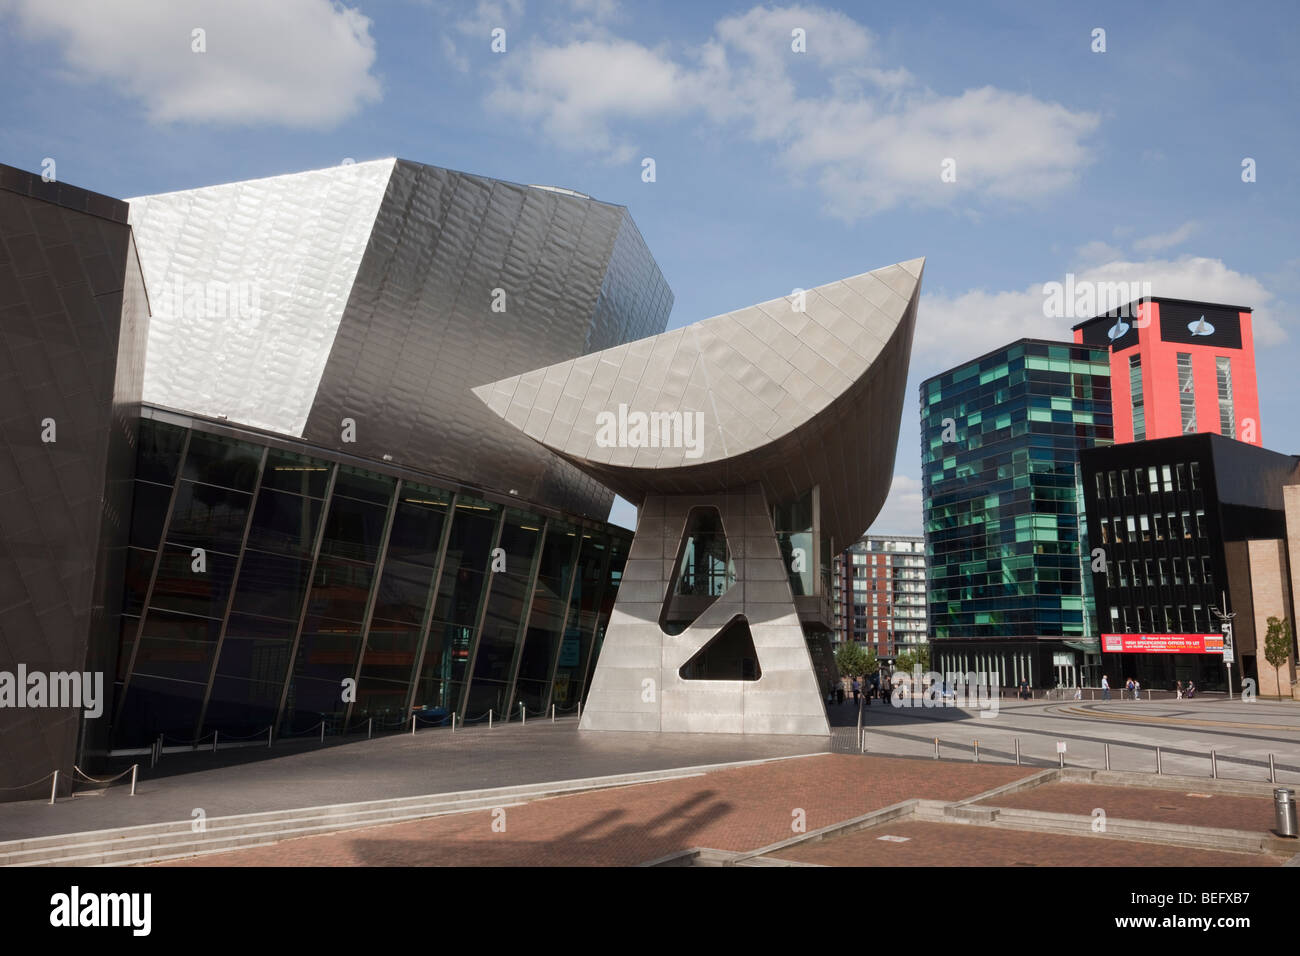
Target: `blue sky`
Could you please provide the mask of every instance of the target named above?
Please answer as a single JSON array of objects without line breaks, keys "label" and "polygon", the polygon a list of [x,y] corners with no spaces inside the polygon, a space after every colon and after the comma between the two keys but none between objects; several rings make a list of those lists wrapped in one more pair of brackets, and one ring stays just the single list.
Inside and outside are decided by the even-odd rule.
[{"label": "blue sky", "polygon": [[[891,498],[872,530],[918,533],[920,514],[916,384],[937,372],[1023,335],[1063,339],[1076,319],[1044,317],[1042,285],[1073,273],[1083,280],[1151,282],[1153,293],[1255,307],[1263,443],[1276,451],[1300,452],[1296,375],[1300,336],[1300,196],[1297,191],[1300,10],[1294,3],[1010,3],[784,5],[501,0],[466,2],[283,0],[114,0],[0,0],[0,161],[37,172],[52,157],[59,179],[124,198],[394,155],[519,182],[564,185],[629,208],[676,295],[671,327],[917,256],[928,258]],[[644,157],[655,159],[655,182],[641,181]],[[1256,182],[1242,182],[1242,161],[1255,160]],[[956,182],[941,181],[943,160],[955,160]],[[206,53],[192,52],[194,28],[203,28]],[[791,50],[794,29],[804,30],[806,53]],[[490,49],[496,28],[505,30],[505,52]],[[1093,52],[1096,28],[1105,29],[1105,52]],[[619,505],[614,518],[629,524],[632,509]]]}]

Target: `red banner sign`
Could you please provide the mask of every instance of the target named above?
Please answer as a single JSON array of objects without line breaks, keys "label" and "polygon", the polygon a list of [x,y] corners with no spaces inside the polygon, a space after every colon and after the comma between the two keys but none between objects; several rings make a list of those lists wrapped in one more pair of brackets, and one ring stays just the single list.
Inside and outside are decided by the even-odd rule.
[{"label": "red banner sign", "polygon": [[1101,634],[1102,651],[1108,653],[1175,653],[1198,654],[1222,654],[1224,649],[1223,634]]}]

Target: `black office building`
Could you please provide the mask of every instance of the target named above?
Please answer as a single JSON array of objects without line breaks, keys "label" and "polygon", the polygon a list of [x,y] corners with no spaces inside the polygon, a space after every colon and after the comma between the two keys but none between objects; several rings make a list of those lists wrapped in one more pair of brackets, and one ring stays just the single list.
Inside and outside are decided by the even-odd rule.
[{"label": "black office building", "polygon": [[1113,686],[1135,676],[1145,688],[1170,689],[1180,680],[1208,689],[1224,689],[1228,678],[1218,637],[1223,631],[1214,609],[1234,614],[1233,690],[1243,678],[1258,679],[1264,643],[1260,623],[1270,612],[1288,613],[1287,532],[1283,487],[1300,482],[1300,457],[1281,454],[1208,432],[1083,450],[1080,455],[1089,537],[1092,544],[1095,609],[1102,641],[1103,667]]}]

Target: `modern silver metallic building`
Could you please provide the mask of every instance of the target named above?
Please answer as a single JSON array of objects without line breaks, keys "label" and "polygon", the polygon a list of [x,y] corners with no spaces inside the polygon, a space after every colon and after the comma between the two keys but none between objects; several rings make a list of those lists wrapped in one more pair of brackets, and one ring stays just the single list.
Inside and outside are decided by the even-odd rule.
[{"label": "modern silver metallic building", "polygon": [[890,485],[923,266],[917,259],[698,322],[690,326],[480,386],[473,391],[502,419],[641,507],[639,523],[581,723],[587,729],[816,734],[829,732],[821,695],[826,685],[816,672],[804,631],[825,635],[830,554],[859,537],[877,515]]},{"label": "modern silver metallic building", "polygon": [[[7,356],[19,374],[3,377],[0,396],[33,424],[0,447],[0,476],[23,489],[0,505],[0,589],[5,641],[0,670],[97,671],[107,675],[103,716],[28,711],[0,724],[0,787],[23,785],[116,749],[265,733],[294,734],[323,720],[330,734],[422,716],[427,721],[575,707],[582,698],[626,556],[629,533],[605,524],[613,491],[503,423],[473,396],[470,386],[658,333],[666,326],[672,295],[626,209],[564,190],[521,185],[390,159],[131,200],[129,205],[3,167],[0,185],[0,292]],[[40,439],[45,417],[57,419],[58,443]]]},{"label": "modern silver metallic building", "polygon": [[474,385],[663,331],[672,305],[671,292],[626,209],[564,191],[513,184],[393,158],[130,200],[130,216],[152,305],[144,401],[261,428],[362,457],[402,464],[604,519],[613,500],[610,491],[502,423],[469,393]]}]

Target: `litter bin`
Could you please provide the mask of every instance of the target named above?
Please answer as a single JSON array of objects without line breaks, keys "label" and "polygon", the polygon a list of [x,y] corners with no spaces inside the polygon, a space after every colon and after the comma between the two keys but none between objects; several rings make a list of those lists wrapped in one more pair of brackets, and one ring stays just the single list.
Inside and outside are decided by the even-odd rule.
[{"label": "litter bin", "polygon": [[1297,815],[1295,797],[1295,791],[1288,788],[1277,788],[1273,790],[1275,810],[1275,831],[1278,835],[1291,838],[1297,838]]}]

